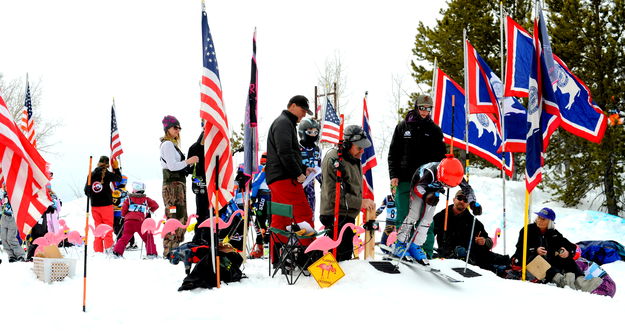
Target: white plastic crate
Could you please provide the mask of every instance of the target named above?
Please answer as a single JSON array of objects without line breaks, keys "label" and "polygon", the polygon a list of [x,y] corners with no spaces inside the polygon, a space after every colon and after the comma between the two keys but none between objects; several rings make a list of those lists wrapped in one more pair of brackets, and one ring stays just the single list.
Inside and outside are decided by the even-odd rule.
[{"label": "white plastic crate", "polygon": [[33,269],[38,279],[48,283],[55,281],[62,281],[66,277],[73,277],[75,273],[76,263],[75,259],[62,258],[58,259],[54,258],[49,258],[33,257]]}]

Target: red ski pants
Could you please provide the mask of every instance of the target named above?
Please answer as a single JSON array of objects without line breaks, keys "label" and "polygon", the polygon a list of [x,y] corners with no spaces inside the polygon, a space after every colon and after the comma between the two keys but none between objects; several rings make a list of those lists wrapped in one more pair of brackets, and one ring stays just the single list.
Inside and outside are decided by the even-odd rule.
[{"label": "red ski pants", "polygon": [[[93,207],[91,208],[95,226],[97,228],[101,224],[106,224],[113,227],[113,222],[114,218],[113,213],[113,205],[105,206]],[[109,232],[103,237],[95,237],[93,246],[95,252],[102,252],[106,249],[114,245],[112,233],[114,232]]]}]

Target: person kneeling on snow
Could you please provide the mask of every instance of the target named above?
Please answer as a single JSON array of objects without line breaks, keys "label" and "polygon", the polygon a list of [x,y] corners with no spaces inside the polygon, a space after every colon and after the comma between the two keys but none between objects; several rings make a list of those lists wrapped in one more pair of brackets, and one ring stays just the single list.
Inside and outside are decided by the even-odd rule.
[{"label": "person kneeling on snow", "polygon": [[157,253],[154,241],[153,234],[146,233],[142,235],[140,232],[142,224],[148,215],[155,212],[159,206],[155,201],[145,195],[145,185],[141,182],[134,182],[132,185],[132,192],[124,202],[122,206],[122,215],[125,221],[123,225],[123,232],[121,237],[114,246],[113,253],[116,257],[122,257],[127,244],[134,235],[134,233],[138,233],[145,244],[148,258],[157,258]]},{"label": "person kneeling on snow", "polygon": [[[509,265],[510,257],[506,255],[502,255],[492,252],[493,241],[489,236],[481,222],[475,218],[467,208],[469,205],[469,197],[474,194],[472,191],[467,193],[460,189],[455,195],[453,199],[452,205],[448,206],[447,211],[443,210],[436,214],[433,219],[433,231],[436,236],[438,247],[438,255],[442,258],[450,258],[465,259],[468,253],[470,255],[469,263],[473,264],[496,273],[502,273]],[[470,240],[471,242],[470,254],[468,252]],[[447,222],[445,220],[447,214]]]},{"label": "person kneeling on snow", "polygon": [[[565,238],[560,232],[556,230],[554,222],[556,217],[555,212],[551,209],[546,207],[535,213],[537,215],[535,222],[527,226],[527,264],[538,256],[542,256],[551,266],[546,272],[545,281],[549,282],[553,282],[559,287],[569,286],[574,289],[591,292],[595,289],[602,283],[602,279],[597,277],[590,279],[585,279],[584,274],[578,266],[574,258],[576,253],[577,246]],[[512,261],[513,265],[522,266],[524,229],[521,228]]]},{"label": "person kneeling on snow", "polygon": [[481,215],[481,207],[475,200],[472,188],[463,178],[464,174],[463,167],[460,161],[450,154],[440,162],[430,162],[419,167],[413,176],[411,183],[411,200],[408,214],[400,228],[394,250],[393,255],[400,258],[410,257],[423,265],[429,265],[426,255],[422,248],[427,238],[427,234],[441,193],[445,192],[444,187],[455,187],[459,185],[467,195],[470,207],[475,215]]}]

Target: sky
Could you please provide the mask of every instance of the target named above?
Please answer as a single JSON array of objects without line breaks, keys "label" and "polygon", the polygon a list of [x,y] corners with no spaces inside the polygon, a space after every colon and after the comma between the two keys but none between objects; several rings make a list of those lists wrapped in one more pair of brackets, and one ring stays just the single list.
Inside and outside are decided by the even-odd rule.
[{"label": "sky", "polygon": [[[36,0],[14,1],[0,0],[0,31],[4,31],[0,56],[0,70],[7,79],[24,77],[27,72],[32,80],[41,80],[42,93],[39,111],[46,119],[61,121],[61,125],[49,142],[56,143],[44,157],[50,162],[55,176],[53,186],[62,198],[71,199],[80,191],[88,170],[88,156],[109,155],[111,103],[115,100],[118,124],[123,149],[122,166],[130,181],[160,178],[159,139],[163,134],[161,120],[167,114],[175,115],[181,122],[182,151],[186,151],[200,133],[199,106],[199,81],[201,73],[201,4],[199,0],[177,1],[153,0],[121,1],[50,1]],[[385,136],[394,126],[393,78],[398,78],[407,94],[418,90],[411,76],[412,49],[419,21],[432,26],[444,4],[444,0],[379,2],[375,1],[336,1],[322,0],[313,2],[272,0],[268,1],[206,1],[206,9],[218,59],[225,105],[231,129],[238,129],[243,119],[249,81],[253,30],[257,27],[257,55],[259,79],[259,115],[262,150],[265,144],[264,132],[294,94],[303,94],[313,101],[314,89],[327,61],[338,56],[345,68],[346,90],[341,111],[355,124],[361,123],[363,93],[369,91],[368,104],[374,138]],[[406,106],[409,97],[404,93],[399,102]],[[378,178],[386,180],[386,170],[381,170]],[[375,142],[379,147],[385,142]]]}]

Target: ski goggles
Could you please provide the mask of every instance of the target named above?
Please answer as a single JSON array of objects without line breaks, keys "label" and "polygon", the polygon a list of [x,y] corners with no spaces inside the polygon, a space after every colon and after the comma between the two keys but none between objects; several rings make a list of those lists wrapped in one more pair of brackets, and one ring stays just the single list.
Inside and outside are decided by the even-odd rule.
[{"label": "ski goggles", "polygon": [[418,106],[418,110],[421,111],[426,111],[430,112],[434,109],[433,108],[432,106]]},{"label": "ski goggles", "polygon": [[457,195],[455,198],[460,201],[464,201],[464,202],[468,203],[468,198],[464,195]]},{"label": "ski goggles", "polygon": [[306,133],[306,135],[311,136],[317,136],[319,134],[319,130],[315,128],[310,128],[305,131]]}]

